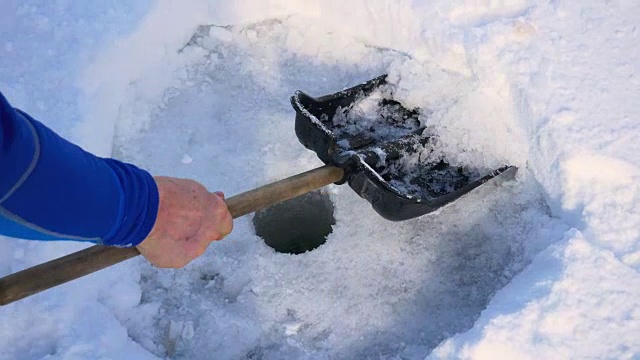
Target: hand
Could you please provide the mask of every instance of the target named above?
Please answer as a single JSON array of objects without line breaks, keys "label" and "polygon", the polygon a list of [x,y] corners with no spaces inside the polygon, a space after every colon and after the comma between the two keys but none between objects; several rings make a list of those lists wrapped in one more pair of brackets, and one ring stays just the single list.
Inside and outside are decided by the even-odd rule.
[{"label": "hand", "polygon": [[160,201],[156,222],[149,235],[137,248],[144,257],[155,266],[166,268],[181,268],[204,253],[209,244],[213,241],[222,239],[232,231],[233,224],[231,215],[224,200],[224,194],[220,192],[210,193],[200,184],[193,180],[164,177],[155,177],[159,192]]}]

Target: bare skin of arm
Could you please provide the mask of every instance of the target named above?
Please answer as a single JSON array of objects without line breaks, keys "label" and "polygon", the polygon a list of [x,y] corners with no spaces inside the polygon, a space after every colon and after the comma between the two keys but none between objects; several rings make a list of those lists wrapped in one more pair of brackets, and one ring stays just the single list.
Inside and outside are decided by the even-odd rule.
[{"label": "bare skin of arm", "polygon": [[137,248],[144,257],[155,266],[163,268],[181,268],[204,253],[210,243],[222,239],[232,231],[233,226],[232,217],[229,212],[222,192],[209,192],[204,186],[193,180],[158,176],[154,178],[158,186],[160,201],[156,222],[149,235]]}]

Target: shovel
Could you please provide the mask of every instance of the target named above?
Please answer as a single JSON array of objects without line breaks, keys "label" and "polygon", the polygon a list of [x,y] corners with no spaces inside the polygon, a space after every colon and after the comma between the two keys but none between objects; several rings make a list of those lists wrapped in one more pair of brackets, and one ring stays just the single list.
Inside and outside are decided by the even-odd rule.
[{"label": "shovel", "polygon": [[[315,152],[326,165],[255,189],[229,198],[226,203],[234,219],[321,188],[332,183],[340,184],[347,183],[360,196],[370,202],[374,210],[387,220],[400,221],[424,215],[452,202],[499,175],[516,168],[508,165],[485,173],[460,165],[450,165],[439,149],[438,140],[420,120],[426,115],[422,109],[408,109],[393,99],[393,87],[386,82],[386,74],[359,85],[333,94],[314,98],[298,90],[292,97],[291,102],[296,112],[295,129],[299,141],[307,148]],[[97,245],[24,270],[0,279],[0,305],[5,305],[140,255],[136,248],[122,248]]]}]

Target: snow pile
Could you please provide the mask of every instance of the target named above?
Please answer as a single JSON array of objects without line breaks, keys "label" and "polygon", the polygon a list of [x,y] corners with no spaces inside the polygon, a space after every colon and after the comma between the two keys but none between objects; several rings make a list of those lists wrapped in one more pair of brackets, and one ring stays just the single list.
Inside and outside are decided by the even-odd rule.
[{"label": "snow pile", "polygon": [[[636,80],[640,50],[635,44],[637,33],[633,11],[637,11],[636,5],[626,4],[609,7],[561,3],[557,6],[533,8],[527,16],[538,35],[538,40],[525,48],[506,51],[506,59],[512,66],[511,78],[520,93],[519,101],[530,136],[533,140],[530,164],[547,195],[548,202],[557,214],[573,228],[565,234],[563,241],[546,251],[515,281],[497,295],[472,331],[448,341],[439,348],[434,357],[501,358],[636,358],[640,350],[640,342],[632,334],[638,331],[638,267],[640,187],[638,183],[640,159],[634,139],[640,129],[635,120],[640,114],[640,108],[631,103],[625,94],[640,89]],[[486,33],[503,33],[500,24],[487,28]]]},{"label": "snow pile", "polygon": [[[158,1],[135,26],[118,25],[132,32],[102,48],[83,45],[91,65],[73,58],[68,66],[79,80],[77,89],[39,93],[43,99],[80,99],[76,108],[45,105],[41,113],[20,88],[6,94],[47,123],[51,114],[71,119],[58,128],[80,139],[89,148],[134,162],[158,174],[195,178],[211,189],[233,194],[318,166],[320,162],[299,144],[293,132],[293,112],[287,100],[299,88],[313,95],[328,94],[388,72],[396,96],[407,108],[429,108],[429,130],[437,134],[447,158],[479,168],[495,168],[507,163],[520,167],[515,181],[492,182],[431,216],[398,223],[384,221],[346,186],[327,187],[335,206],[336,224],[326,243],[312,252],[299,255],[277,254],[256,237],[249,218],[237,219],[233,236],[210,247],[206,254],[184,270],[157,270],[138,259],[0,309],[0,358],[87,358],[284,359],[373,358],[396,359],[451,358],[632,358],[638,356],[640,241],[640,150],[638,143],[640,109],[629,99],[640,90],[636,75],[640,58],[635,21],[636,4],[607,5],[557,2],[537,5],[522,1],[465,4],[442,1],[206,1]],[[7,239],[0,242],[0,273],[6,274],[78,248],[71,244],[36,244]],[[10,89],[21,66],[2,56],[0,83]],[[62,82],[45,67],[40,78],[46,84]],[[25,80],[24,89],[37,89],[38,80]],[[51,9],[34,9],[53,18],[61,15]],[[30,21],[15,5],[16,20]],[[136,22],[122,18],[122,25]]]}]

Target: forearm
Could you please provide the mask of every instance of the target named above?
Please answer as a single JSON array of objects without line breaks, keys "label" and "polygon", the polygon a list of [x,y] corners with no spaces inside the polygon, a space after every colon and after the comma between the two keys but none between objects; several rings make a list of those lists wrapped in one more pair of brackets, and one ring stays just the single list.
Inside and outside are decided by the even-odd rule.
[{"label": "forearm", "polygon": [[99,158],[68,142],[28,115],[12,108],[0,93],[0,234],[24,238],[47,240],[65,239],[87,241],[109,245],[126,246],[137,245],[148,235],[155,222],[158,206],[158,190],[150,174],[130,164],[123,163],[116,160]]}]

